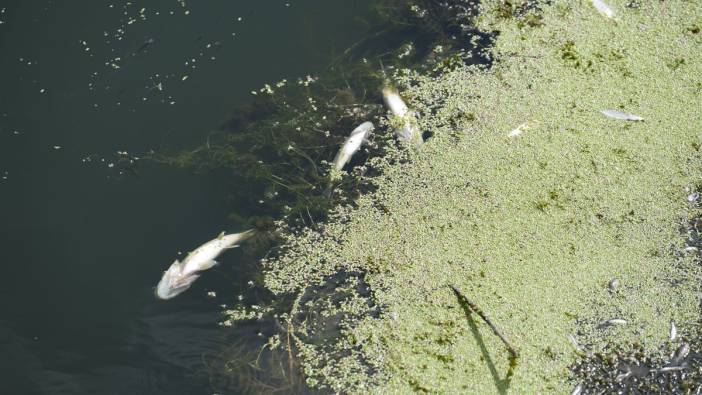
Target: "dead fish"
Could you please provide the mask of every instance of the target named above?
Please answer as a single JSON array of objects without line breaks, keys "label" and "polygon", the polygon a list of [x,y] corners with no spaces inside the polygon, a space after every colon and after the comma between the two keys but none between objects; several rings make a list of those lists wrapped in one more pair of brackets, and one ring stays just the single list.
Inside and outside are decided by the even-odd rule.
[{"label": "dead fish", "polygon": [[614,19],[615,17],[615,13],[613,9],[603,1],[601,0],[592,0],[592,3],[599,13],[606,17],[610,19]]},{"label": "dead fish", "polygon": [[581,395],[583,392],[583,387],[582,383],[580,383],[572,390],[571,395]]},{"label": "dead fish", "polygon": [[613,292],[617,291],[620,285],[620,281],[616,278],[614,278],[610,280],[608,284],[608,287],[611,292]]},{"label": "dead fish", "polygon": [[148,38],[148,39],[144,41],[141,45],[136,51],[135,53],[137,54],[142,52],[146,50],[149,46],[155,42],[155,39],[153,38]]},{"label": "dead fish", "polygon": [[698,192],[695,192],[691,194],[687,197],[688,202],[694,202],[698,200],[700,195],[699,194]]},{"label": "dead fish", "polygon": [[641,121],[645,120],[642,117],[632,114],[610,109],[606,109],[601,111],[601,113],[608,117],[621,120],[634,121]]},{"label": "dead fish", "polygon": [[670,329],[669,333],[670,341],[674,341],[676,339],[677,335],[677,329],[673,321],[671,321]]},{"label": "dead fish", "polygon": [[421,146],[424,142],[422,137],[416,126],[416,118],[414,113],[410,111],[408,107],[397,91],[391,87],[387,86],[382,89],[383,101],[393,115],[394,116],[401,119],[402,126],[395,129],[394,133],[398,140],[404,142],[413,143],[417,146]]},{"label": "dead fish", "polygon": [[622,325],[626,325],[627,323],[627,321],[623,319],[611,319],[602,323],[601,326],[607,326]]},{"label": "dead fish", "polygon": [[223,232],[216,238],[204,244],[188,254],[185,259],[181,262],[176,259],[169,268],[164,273],[156,288],[156,296],[161,299],[169,299],[174,297],[187,290],[201,274],[204,271],[211,268],[218,263],[214,259],[227,249],[234,248],[254,234],[254,230],[249,230],[244,232],[235,234],[226,234]]},{"label": "dead fish", "polygon": [[333,162],[333,166],[338,170],[340,170],[348,163],[351,158],[360,148],[363,143],[368,142],[368,138],[374,128],[373,122],[364,122],[352,131],[337,154]]},{"label": "dead fish", "polygon": [[658,373],[664,373],[672,371],[680,371],[684,369],[686,367],[678,366],[667,366],[669,367],[665,367],[653,370],[654,371]]},{"label": "dead fish", "polygon": [[572,334],[568,334],[567,337],[569,339],[575,350],[576,354],[581,355],[585,355],[585,353],[583,349],[581,348],[576,339]]},{"label": "dead fish", "polygon": [[401,118],[408,114],[409,110],[408,106],[406,104],[397,91],[393,88],[387,86],[383,88],[382,93],[384,101],[389,110],[393,115]]},{"label": "dead fish", "polygon": [[683,343],[676,351],[671,361],[672,366],[673,365],[680,365],[680,364],[688,355],[690,351],[690,347],[688,343]]}]

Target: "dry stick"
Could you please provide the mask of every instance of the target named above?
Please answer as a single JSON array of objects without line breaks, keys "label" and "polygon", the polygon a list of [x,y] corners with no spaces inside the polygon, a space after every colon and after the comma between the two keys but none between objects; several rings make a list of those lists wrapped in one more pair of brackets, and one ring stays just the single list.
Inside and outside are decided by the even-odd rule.
[{"label": "dry stick", "polygon": [[518,358],[519,354],[518,352],[510,343],[501,332],[491,321],[480,308],[477,307],[477,305],[467,298],[458,288],[453,285],[449,285],[453,292],[468,305],[470,309],[480,316],[490,327],[493,331],[503,342],[506,346],[513,359]]}]

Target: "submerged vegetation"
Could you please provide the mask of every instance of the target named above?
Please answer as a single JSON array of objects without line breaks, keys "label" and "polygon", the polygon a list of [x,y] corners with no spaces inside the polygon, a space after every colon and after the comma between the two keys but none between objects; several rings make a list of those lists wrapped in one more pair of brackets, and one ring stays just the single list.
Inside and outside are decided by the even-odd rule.
[{"label": "submerged vegetation", "polygon": [[[535,2],[483,1],[478,15],[468,2],[394,1],[378,2],[379,30],[341,54],[325,73],[293,82],[282,81],[257,91],[255,104],[241,110],[196,151],[157,156],[159,160],[195,169],[223,171],[232,181],[233,202],[259,207],[260,218],[235,218],[237,223],[263,222],[277,231],[283,245],[263,259],[263,286],[272,293],[270,306],[256,316],[239,309],[230,311],[228,323],[255,318],[276,320],[282,330],[271,338],[278,352],[296,355],[308,386],[325,391],[374,392],[564,393],[576,388],[583,393],[621,389],[688,392],[699,362],[699,257],[686,248],[679,226],[699,214],[699,207],[687,198],[690,190],[699,186],[702,91],[702,42],[696,32],[702,5],[682,0],[644,3],[608,0],[618,19],[603,18],[590,2]],[[418,151],[394,144],[378,88],[390,80],[418,114],[418,128],[432,136]],[[354,173],[330,178],[330,163],[341,141],[361,122],[370,120],[380,125],[371,154],[353,159]],[[461,301],[471,300],[496,326],[483,324]],[[691,345],[684,357],[675,357],[684,343]],[[496,36],[487,53],[477,49]],[[255,189],[237,189],[236,185],[256,185]],[[670,335],[673,321],[677,337]]]},{"label": "submerged vegetation", "polygon": [[[349,167],[354,174],[331,172],[331,163],[339,147],[354,128],[366,121],[387,125],[380,89],[390,81],[392,72],[409,67],[429,69],[435,72],[467,63],[486,62],[481,47],[489,40],[489,36],[479,34],[470,23],[472,12],[471,2],[458,0],[441,4],[431,1],[382,0],[375,4],[372,18],[367,21],[370,31],[367,37],[354,44],[333,58],[328,68],[314,75],[267,84],[257,91],[252,91],[253,101],[232,110],[233,115],[222,124],[219,129],[208,134],[203,145],[194,149],[180,152],[160,152],[151,156],[154,160],[197,171],[219,171],[230,182],[231,200],[235,208],[230,219],[239,226],[271,227],[274,221],[282,219],[293,226],[307,226],[319,221],[331,207],[348,202],[349,197],[368,190],[362,175],[369,176],[367,167],[351,168],[365,162],[367,155],[354,159]],[[376,133],[375,141],[365,151],[372,150],[375,157],[390,149],[391,133]],[[242,207],[256,214],[243,219],[237,213]]]}]

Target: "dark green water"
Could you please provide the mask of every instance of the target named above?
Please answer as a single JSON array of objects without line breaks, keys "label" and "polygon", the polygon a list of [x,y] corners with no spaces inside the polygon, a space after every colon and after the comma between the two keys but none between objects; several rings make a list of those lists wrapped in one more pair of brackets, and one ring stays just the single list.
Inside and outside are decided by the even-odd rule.
[{"label": "dark green water", "polygon": [[[261,347],[268,323],[255,323],[228,328],[219,327],[221,305],[256,300],[255,292],[247,284],[253,274],[236,270],[247,257],[239,250],[223,255],[220,267],[205,274],[188,292],[167,303],[155,300],[152,289],[179,251],[188,251],[223,231],[241,231],[225,220],[232,207],[220,175],[191,173],[150,163],[138,164],[136,174],[125,174],[117,150],[137,157],[152,150],[185,149],[203,143],[208,132],[232,115],[233,108],[251,100],[250,91],[285,77],[290,80],[324,69],[335,55],[369,33],[363,18],[373,0],[237,1],[196,1],[161,0],[138,2],[4,0],[0,6],[0,246],[3,254],[0,293],[0,394],[198,394],[247,392],[243,383],[213,383],[208,363],[235,343],[253,351]],[[206,295],[215,289],[215,299]]]}]

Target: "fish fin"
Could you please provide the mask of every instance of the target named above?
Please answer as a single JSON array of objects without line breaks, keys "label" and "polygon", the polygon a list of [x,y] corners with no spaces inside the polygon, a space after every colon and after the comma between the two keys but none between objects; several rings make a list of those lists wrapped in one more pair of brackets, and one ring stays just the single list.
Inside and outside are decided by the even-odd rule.
[{"label": "fish fin", "polygon": [[236,245],[232,245],[225,248],[227,249],[231,249],[236,248],[241,246],[238,244],[234,244]]},{"label": "fish fin", "polygon": [[224,231],[223,231],[216,237],[219,239],[220,239],[224,236],[226,232]]}]

